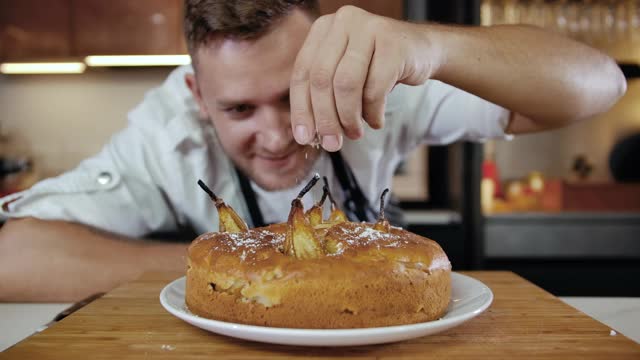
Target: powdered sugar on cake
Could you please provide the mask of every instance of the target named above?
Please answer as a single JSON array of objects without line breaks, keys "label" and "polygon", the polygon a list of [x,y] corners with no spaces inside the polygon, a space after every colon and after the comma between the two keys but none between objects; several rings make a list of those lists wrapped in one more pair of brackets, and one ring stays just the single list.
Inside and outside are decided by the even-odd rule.
[{"label": "powdered sugar on cake", "polygon": [[282,246],[286,235],[262,229],[252,230],[245,233],[218,233],[216,241],[212,245],[212,249],[217,251],[232,252],[240,252],[241,254],[240,258],[244,261],[248,257],[253,256],[258,250],[266,248],[278,248]]},{"label": "powdered sugar on cake", "polygon": [[[257,252],[264,249],[282,249],[285,241],[285,234],[282,232],[276,232],[270,231],[264,228],[260,228],[241,233],[213,233],[203,238],[208,238],[211,236],[216,236],[216,240],[212,244],[212,250],[230,253],[236,253],[243,262],[254,258]],[[345,250],[350,249],[372,246],[380,248],[396,248],[408,243],[409,241],[395,234],[382,232],[375,229],[371,225],[359,224],[352,226],[342,224],[338,224],[326,230],[326,236],[331,238],[343,244],[336,253],[326,255],[331,256],[339,256],[343,254]]]},{"label": "powdered sugar on cake", "polygon": [[354,227],[350,226],[336,226],[329,236],[345,244],[347,246],[341,248],[341,250],[334,254],[331,254],[334,256],[343,254],[344,250],[351,248],[364,247],[373,245],[380,248],[392,248],[399,247],[403,244],[407,244],[409,242],[394,234],[382,232],[375,229],[373,227],[362,224],[359,226]]}]

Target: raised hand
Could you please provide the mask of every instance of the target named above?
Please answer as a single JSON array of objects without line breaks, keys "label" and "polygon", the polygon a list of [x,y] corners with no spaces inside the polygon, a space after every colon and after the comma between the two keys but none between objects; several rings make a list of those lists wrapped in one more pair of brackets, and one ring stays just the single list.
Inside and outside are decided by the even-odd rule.
[{"label": "raised hand", "polygon": [[363,133],[363,121],[375,129],[383,127],[386,96],[398,82],[415,85],[425,82],[432,75],[437,53],[428,51],[429,41],[417,29],[417,25],[375,15],[353,6],[344,6],[334,14],[322,16],[315,21],[295,61],[290,86],[292,128],[296,141],[302,144],[310,144],[317,138],[325,150],[336,151],[342,147],[343,134],[352,139],[359,139]]}]

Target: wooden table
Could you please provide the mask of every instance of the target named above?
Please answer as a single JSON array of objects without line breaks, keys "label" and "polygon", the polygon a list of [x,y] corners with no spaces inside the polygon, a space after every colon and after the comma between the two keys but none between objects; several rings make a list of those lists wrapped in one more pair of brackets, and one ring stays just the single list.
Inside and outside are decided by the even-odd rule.
[{"label": "wooden table", "polygon": [[511,272],[462,272],[480,280],[491,288],[495,296],[494,303],[486,312],[462,325],[442,333],[399,343],[357,347],[333,348],[294,347],[250,342],[214,334],[192,326],[171,315],[163,309],[158,300],[160,290],[172,280],[182,275],[175,273],[149,273],[135,281],[118,288],[46,330],[29,338],[0,354],[0,359],[171,359],[213,358],[217,359],[312,358],[342,357],[360,359],[404,358],[409,359],[462,359],[495,358],[519,359],[532,358],[572,359],[640,359],[640,345],[619,334],[613,336],[610,328],[563,303],[557,298]]}]

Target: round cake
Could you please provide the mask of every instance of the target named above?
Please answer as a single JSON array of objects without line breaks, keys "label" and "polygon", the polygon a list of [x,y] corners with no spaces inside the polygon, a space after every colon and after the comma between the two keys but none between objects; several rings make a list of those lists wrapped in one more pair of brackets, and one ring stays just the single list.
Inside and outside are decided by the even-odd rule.
[{"label": "round cake", "polygon": [[275,327],[328,329],[378,327],[423,322],[437,319],[443,315],[449,303],[451,294],[450,263],[442,248],[434,241],[404,230],[389,226],[381,209],[381,217],[376,224],[349,222],[341,211],[334,207],[328,220],[322,220],[322,201],[305,213],[300,200],[304,192],[293,202],[288,222],[249,230],[234,211],[208,191],[217,204],[220,218],[220,232],[202,234],[189,246],[185,301],[189,310],[199,316],[229,322]]}]

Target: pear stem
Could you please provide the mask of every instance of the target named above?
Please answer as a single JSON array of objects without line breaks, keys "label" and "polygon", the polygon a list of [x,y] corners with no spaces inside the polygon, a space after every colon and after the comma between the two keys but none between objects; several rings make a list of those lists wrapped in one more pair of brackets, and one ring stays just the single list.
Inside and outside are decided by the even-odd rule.
[{"label": "pear stem", "polygon": [[320,178],[320,175],[316,173],[312,179],[309,182],[300,192],[297,197],[297,199],[301,199],[317,182]]},{"label": "pear stem", "polygon": [[324,184],[323,189],[325,191],[329,198],[332,206],[334,208],[336,207],[336,203],[330,191],[327,177],[325,176],[323,176],[323,180]]},{"label": "pear stem", "polygon": [[323,194],[320,201],[319,200],[319,204],[321,207],[324,203],[326,199],[329,194],[328,189],[326,186],[323,186]]},{"label": "pear stem", "polygon": [[203,191],[205,191],[213,201],[217,203],[219,199],[213,192],[203,181],[199,179],[197,183],[201,187]]},{"label": "pear stem", "polygon": [[390,189],[386,188],[382,193],[381,196],[380,205],[379,220],[385,220],[384,209],[385,198]]}]

